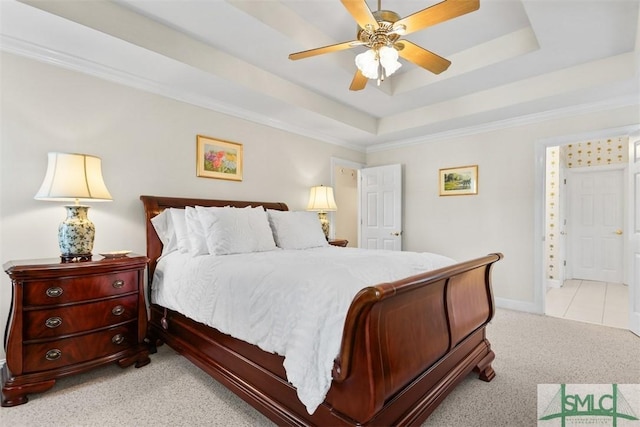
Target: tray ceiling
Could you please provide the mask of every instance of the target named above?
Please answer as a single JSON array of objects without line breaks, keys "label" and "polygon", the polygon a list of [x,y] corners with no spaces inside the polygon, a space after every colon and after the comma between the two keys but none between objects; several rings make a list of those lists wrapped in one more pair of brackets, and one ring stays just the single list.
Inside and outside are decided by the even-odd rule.
[{"label": "tray ceiling", "polygon": [[[355,71],[354,56],[365,49],[357,48],[296,61],[287,59],[289,53],[355,39],[356,25],[339,0],[307,0],[209,1],[175,0],[59,1],[0,1],[2,49],[84,72],[236,116],[329,142],[365,151],[422,142],[451,135],[540,118],[639,103],[639,2],[635,0],[481,0],[479,10],[409,35],[405,38],[453,61],[448,71],[436,76],[404,60],[400,70],[377,87],[372,80],[362,92],[347,90]],[[382,0],[382,7],[406,16],[438,1]],[[376,2],[369,0],[369,7],[375,11]]]}]

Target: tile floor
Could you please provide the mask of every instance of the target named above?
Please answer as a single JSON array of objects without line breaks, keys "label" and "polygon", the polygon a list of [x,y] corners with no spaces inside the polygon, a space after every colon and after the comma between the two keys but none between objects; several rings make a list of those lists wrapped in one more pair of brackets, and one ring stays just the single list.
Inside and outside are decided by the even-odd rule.
[{"label": "tile floor", "polygon": [[549,288],[546,295],[546,314],[550,316],[620,328],[627,329],[629,320],[628,295],[628,286],[621,284],[572,279],[564,282],[563,286],[559,288]]}]

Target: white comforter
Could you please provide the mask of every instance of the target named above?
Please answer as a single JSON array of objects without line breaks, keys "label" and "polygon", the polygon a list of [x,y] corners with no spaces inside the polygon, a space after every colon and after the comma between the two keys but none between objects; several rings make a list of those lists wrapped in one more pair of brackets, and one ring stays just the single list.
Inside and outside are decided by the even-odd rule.
[{"label": "white comforter", "polygon": [[162,258],[156,268],[153,283],[152,300],[161,305],[180,312],[197,321],[216,328],[222,332],[256,345],[266,351],[285,356],[284,365],[288,380],[297,390],[298,396],[311,415],[324,399],[330,387],[333,362],[339,351],[344,321],[350,303],[360,289],[367,286],[399,279],[452,264],[454,260],[435,254],[328,247],[303,250],[279,250],[234,255],[193,257],[176,251]]}]

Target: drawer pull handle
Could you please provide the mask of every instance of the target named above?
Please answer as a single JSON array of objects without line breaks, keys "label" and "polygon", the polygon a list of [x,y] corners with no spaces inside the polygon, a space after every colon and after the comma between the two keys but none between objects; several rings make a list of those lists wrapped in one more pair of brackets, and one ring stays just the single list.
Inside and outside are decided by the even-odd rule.
[{"label": "drawer pull handle", "polygon": [[61,296],[63,293],[63,289],[59,287],[51,287],[53,288],[48,288],[46,291],[46,295],[53,298]]},{"label": "drawer pull handle", "polygon": [[59,317],[49,317],[45,322],[45,326],[52,329],[55,328],[59,327],[62,323],[62,319]]},{"label": "drawer pull handle", "polygon": [[60,358],[62,354],[62,352],[58,349],[52,349],[48,351],[47,352],[45,355],[46,360],[53,361],[54,361]]},{"label": "drawer pull handle", "polygon": [[124,335],[120,334],[117,334],[112,337],[112,342],[117,345],[118,345],[122,344],[125,340],[125,339]]},{"label": "drawer pull handle", "polygon": [[112,286],[117,289],[122,288],[125,284],[124,280],[118,279],[113,282]]},{"label": "drawer pull handle", "polygon": [[112,314],[116,316],[119,316],[123,314],[125,310],[123,306],[119,305],[112,309]]}]

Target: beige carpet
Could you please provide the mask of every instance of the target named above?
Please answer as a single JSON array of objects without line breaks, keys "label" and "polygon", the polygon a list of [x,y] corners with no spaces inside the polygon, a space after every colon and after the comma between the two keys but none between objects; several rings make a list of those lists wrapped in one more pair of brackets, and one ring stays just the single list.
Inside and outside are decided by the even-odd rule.
[{"label": "beige carpet", "polygon": [[[425,422],[424,426],[535,426],[537,418],[537,383],[640,383],[640,338],[624,330],[499,309],[487,332],[496,355],[493,366],[498,376],[490,383],[484,383],[472,375],[457,387]],[[59,380],[52,390],[39,395],[31,395],[29,403],[17,407],[0,409],[0,426],[11,426],[262,426],[273,425],[268,420],[185,359],[163,345],[147,367],[122,369],[114,365],[101,368],[85,374]]]}]

